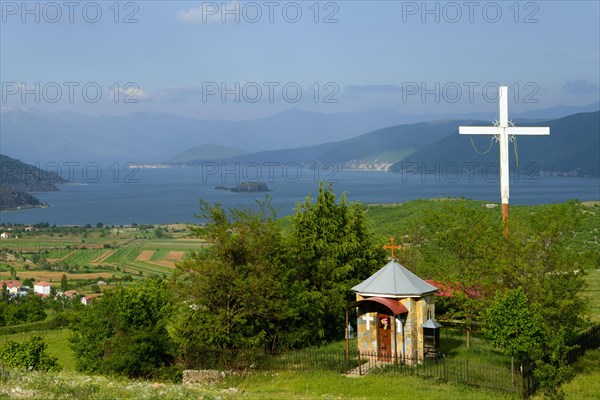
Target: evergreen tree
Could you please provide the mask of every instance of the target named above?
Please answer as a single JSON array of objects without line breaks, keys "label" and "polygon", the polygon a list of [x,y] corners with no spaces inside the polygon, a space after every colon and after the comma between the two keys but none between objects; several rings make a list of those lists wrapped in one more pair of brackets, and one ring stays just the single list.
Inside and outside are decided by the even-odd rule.
[{"label": "evergreen tree", "polygon": [[66,274],[63,274],[61,280],[61,290],[62,292],[66,292],[68,289],[68,280]]},{"label": "evergreen tree", "polygon": [[316,201],[309,197],[297,207],[293,220],[292,245],[294,257],[288,271],[290,279],[297,287],[297,292],[305,304],[304,309],[297,309],[298,323],[297,330],[310,329],[306,334],[313,336],[309,340],[314,343],[343,338],[345,327],[345,306],[354,299],[350,289],[384,265],[385,253],[380,245],[375,243],[368,228],[363,211],[355,204],[348,204],[344,194],[338,202],[331,186],[321,183]]}]

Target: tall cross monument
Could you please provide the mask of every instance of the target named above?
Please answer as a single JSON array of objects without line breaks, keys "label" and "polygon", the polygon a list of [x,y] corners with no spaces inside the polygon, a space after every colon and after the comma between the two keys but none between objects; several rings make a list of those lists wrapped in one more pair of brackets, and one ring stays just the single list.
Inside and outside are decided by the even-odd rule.
[{"label": "tall cross monument", "polygon": [[499,143],[500,159],[500,182],[502,209],[502,220],[506,230],[509,212],[509,140],[513,140],[515,135],[549,135],[550,131],[549,127],[515,127],[513,123],[508,118],[508,87],[501,85],[498,89],[499,111],[499,119],[492,127],[474,126],[459,126],[459,134],[493,135]]}]

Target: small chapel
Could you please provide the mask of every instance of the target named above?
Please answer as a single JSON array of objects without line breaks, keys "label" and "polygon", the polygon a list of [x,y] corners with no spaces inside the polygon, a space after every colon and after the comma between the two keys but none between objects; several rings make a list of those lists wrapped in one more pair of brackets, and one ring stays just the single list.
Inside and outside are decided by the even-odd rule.
[{"label": "small chapel", "polygon": [[347,306],[347,319],[349,309],[357,308],[356,330],[358,351],[362,354],[376,355],[377,359],[384,362],[401,361],[408,364],[415,364],[427,357],[436,356],[439,350],[439,333],[441,325],[435,320],[434,294],[438,289],[408,270],[394,259],[394,250],[401,246],[394,246],[394,239],[391,237],[391,246],[384,246],[392,251],[391,261],[367,279],[350,289],[356,293],[356,301]]}]

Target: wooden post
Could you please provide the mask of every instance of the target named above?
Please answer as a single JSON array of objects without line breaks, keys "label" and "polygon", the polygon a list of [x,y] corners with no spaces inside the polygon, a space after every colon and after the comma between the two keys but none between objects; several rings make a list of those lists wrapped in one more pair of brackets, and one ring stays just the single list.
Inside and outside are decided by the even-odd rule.
[{"label": "wooden post", "polygon": [[520,366],[521,385],[521,395],[522,399],[525,399],[525,382],[523,369],[522,362]]},{"label": "wooden post", "polygon": [[398,363],[397,344],[397,338],[398,340],[396,329],[396,317],[397,316],[393,315],[392,324],[392,329],[394,341],[394,364],[397,369]]},{"label": "wooden post", "polygon": [[348,328],[349,322],[348,309],[346,309],[346,326],[345,330],[346,334],[346,344],[345,361],[348,362],[349,356],[349,332]]},{"label": "wooden post", "polygon": [[363,376],[362,375],[362,364],[360,354],[360,350],[357,350],[358,365],[359,369],[359,375]]}]

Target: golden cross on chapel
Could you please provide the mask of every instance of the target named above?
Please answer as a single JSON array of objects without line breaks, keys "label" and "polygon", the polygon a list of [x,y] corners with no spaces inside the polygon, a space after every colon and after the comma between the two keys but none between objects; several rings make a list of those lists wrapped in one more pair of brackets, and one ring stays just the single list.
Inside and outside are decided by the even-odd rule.
[{"label": "golden cross on chapel", "polygon": [[397,249],[399,250],[403,247],[399,244],[395,246],[394,245],[395,238],[392,235],[390,238],[391,245],[384,245],[384,249],[391,249],[391,253],[392,261],[394,258],[394,250]]}]

